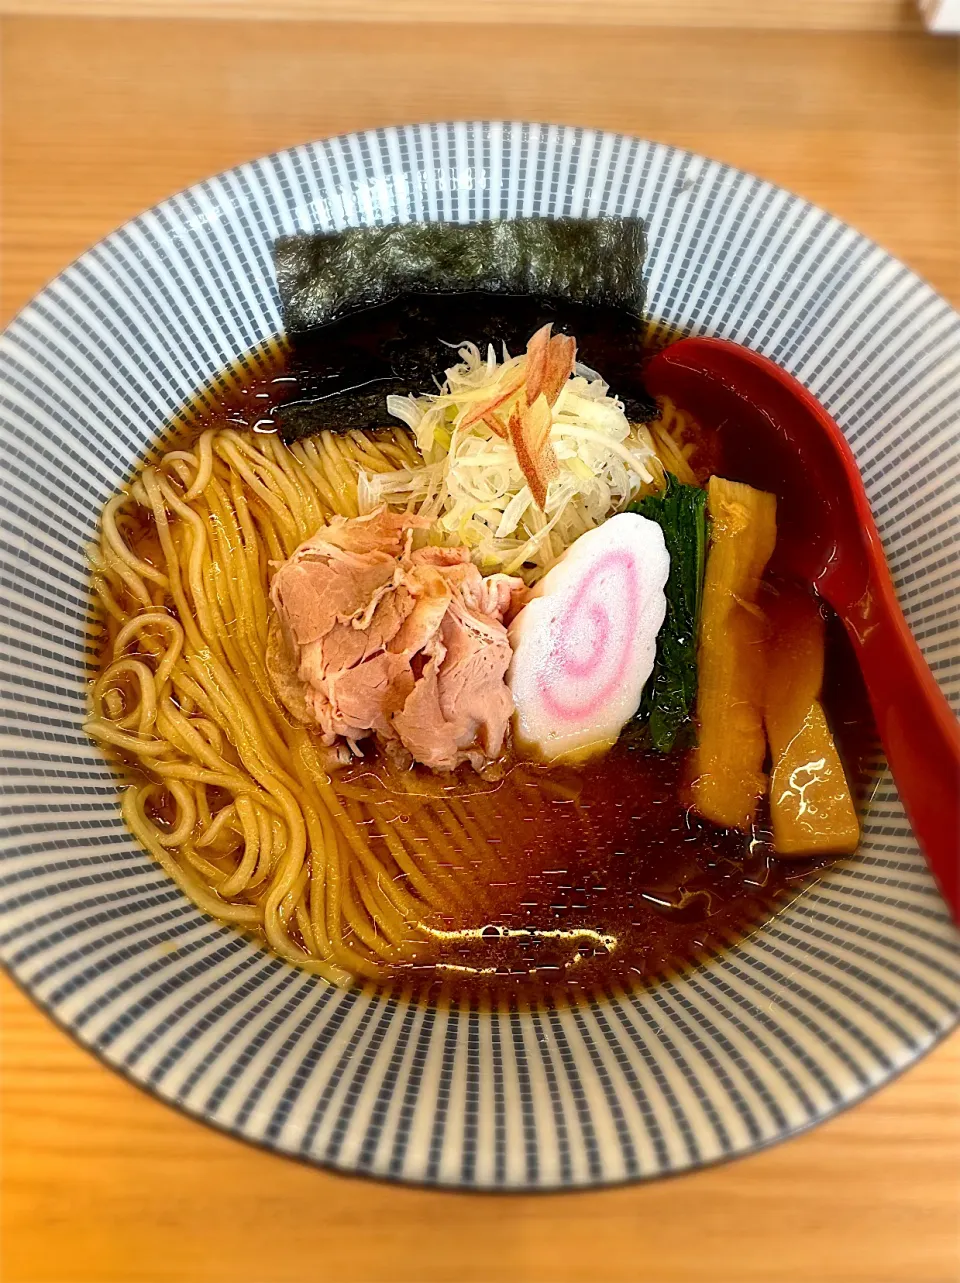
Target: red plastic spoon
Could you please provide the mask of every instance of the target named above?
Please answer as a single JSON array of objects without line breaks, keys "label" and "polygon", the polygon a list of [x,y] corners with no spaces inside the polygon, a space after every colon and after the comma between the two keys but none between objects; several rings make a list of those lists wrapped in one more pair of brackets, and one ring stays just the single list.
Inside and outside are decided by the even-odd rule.
[{"label": "red plastic spoon", "polygon": [[772,569],[810,582],[838,614],[850,637],[863,674],[881,740],[901,798],[924,854],[956,921],[960,924],[960,727],[913,638],[899,606],[878,533],[852,451],[836,423],[800,383],[769,360],[734,343],[712,338],[686,338],[671,345],[653,357],[646,370],[646,384],[653,395],[667,395],[708,429],[717,429],[722,474],[778,494],[778,541]]}]

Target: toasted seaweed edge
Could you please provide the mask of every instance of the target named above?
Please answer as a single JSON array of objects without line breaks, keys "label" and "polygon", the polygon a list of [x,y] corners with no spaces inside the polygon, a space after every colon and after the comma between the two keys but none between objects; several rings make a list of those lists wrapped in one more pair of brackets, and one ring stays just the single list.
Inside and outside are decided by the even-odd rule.
[{"label": "toasted seaweed edge", "polygon": [[588,304],[609,304],[642,318],[645,292],[642,270],[647,249],[643,220],[616,216],[562,218],[528,217],[461,224],[447,221],[389,224],[379,227],[349,228],[339,232],[301,232],[279,237],[274,243],[274,256],[284,325],[289,335],[303,334],[340,318],[409,293],[481,293],[557,297]]}]

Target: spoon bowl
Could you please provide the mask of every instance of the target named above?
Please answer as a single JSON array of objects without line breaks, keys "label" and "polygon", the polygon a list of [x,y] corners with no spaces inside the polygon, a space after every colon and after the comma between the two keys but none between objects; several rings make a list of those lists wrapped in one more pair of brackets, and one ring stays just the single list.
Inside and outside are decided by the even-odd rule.
[{"label": "spoon bowl", "polygon": [[647,367],[646,382],[652,395],[669,397],[718,438],[718,471],[731,478],[777,494],[778,538],[771,570],[810,583],[838,614],[849,635],[866,684],[880,739],[915,834],[955,920],[960,923],[960,727],[909,629],[899,605],[879,535],[853,452],[836,422],[797,380],[765,357],[726,340],[699,337],[679,340],[656,355]]}]

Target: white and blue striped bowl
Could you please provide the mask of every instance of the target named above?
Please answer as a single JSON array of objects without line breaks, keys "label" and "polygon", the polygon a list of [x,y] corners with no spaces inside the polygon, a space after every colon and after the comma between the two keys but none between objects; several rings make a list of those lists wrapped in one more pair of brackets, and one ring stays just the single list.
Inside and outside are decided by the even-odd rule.
[{"label": "white and blue striped bowl", "polygon": [[960,318],[930,288],[872,243],[819,209],[754,177],[680,150],[601,132],[492,122],[388,129],[296,148],[241,167],[189,189],[124,226],[81,257],[27,305],[0,339],[0,497],[2,598],[0,768],[0,957],[37,1003],[108,1063],[184,1110],[251,1141],[344,1170],[465,1188],[569,1188],[671,1173],[756,1149],[822,1120],[890,1079],[954,1027],[960,1011],[959,941],[918,851],[889,775],[882,774],[860,849],[749,939],[688,975],[572,1010],[435,1009],[365,992],[345,993],[300,972],[199,912],[130,838],[119,816],[114,776],[83,732],[89,604],[84,549],[103,505],[181,403],[210,376],[280,328],[270,244],[281,232],[400,220],[623,213],[647,220],[649,312],[682,330],[723,335],[766,353],[803,381],[840,422],[857,455],[907,616],[935,672],[955,702],[960,696]]}]

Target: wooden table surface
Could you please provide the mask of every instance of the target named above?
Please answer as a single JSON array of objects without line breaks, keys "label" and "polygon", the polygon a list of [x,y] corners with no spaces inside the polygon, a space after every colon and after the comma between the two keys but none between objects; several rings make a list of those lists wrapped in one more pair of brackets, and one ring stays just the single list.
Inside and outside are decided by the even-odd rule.
[{"label": "wooden table surface", "polygon": [[[745,167],[820,203],[877,239],[960,305],[958,56],[956,41],[922,35],[905,6],[890,0],[822,0],[793,12],[838,17],[831,31],[790,31],[790,3],[750,5],[724,0],[727,15],[754,27],[671,29],[657,0],[651,26],[398,25],[9,16],[11,9],[51,8],[45,0],[0,0],[0,148],[3,208],[0,323],[77,253],[131,215],[190,182],[266,151],[348,129],[433,118],[505,116],[615,128],[689,147]],[[876,1097],[801,1138],[748,1159],[674,1181],[589,1194],[526,1197],[453,1195],[344,1179],[257,1151],[186,1119],[109,1072],[52,1025],[4,978],[2,982],[2,1278],[5,1283],[280,1283],[321,1279],[360,1283],[481,1283],[486,1280],[753,1283],[954,1283],[960,1273],[960,1038],[957,1034]],[[703,5],[676,0],[677,14],[703,14]]]}]

